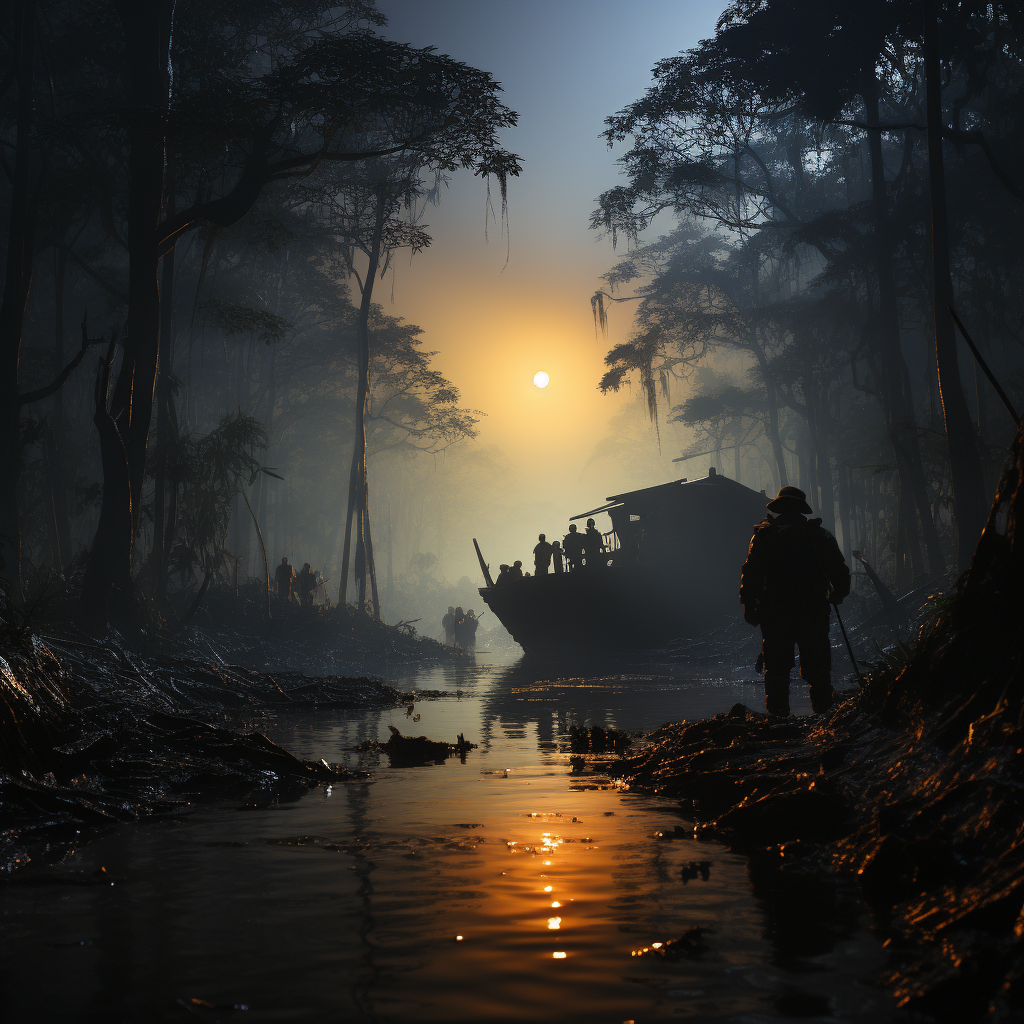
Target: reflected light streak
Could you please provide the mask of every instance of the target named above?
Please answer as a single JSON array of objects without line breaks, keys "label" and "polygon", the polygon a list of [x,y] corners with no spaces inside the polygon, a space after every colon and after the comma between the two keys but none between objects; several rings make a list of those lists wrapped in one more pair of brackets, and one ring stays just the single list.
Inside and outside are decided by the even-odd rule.
[{"label": "reflected light streak", "polygon": [[553,891],[553,886],[549,885],[544,887],[544,892],[549,893]]},{"label": "reflected light streak", "polygon": [[547,926],[549,930],[559,930],[561,923],[562,918],[557,916],[548,918]]},{"label": "reflected light streak", "polygon": [[565,951],[559,951],[552,954],[554,959],[565,959],[567,955]]}]

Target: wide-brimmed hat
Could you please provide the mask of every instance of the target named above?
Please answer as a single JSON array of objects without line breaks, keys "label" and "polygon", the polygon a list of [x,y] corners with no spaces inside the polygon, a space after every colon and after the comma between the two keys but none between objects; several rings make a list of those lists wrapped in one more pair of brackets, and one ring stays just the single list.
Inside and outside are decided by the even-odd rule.
[{"label": "wide-brimmed hat", "polygon": [[806,493],[793,486],[785,486],[780,489],[776,498],[767,503],[766,508],[775,513],[790,512],[798,512],[802,514],[810,514],[813,510],[806,500]]}]

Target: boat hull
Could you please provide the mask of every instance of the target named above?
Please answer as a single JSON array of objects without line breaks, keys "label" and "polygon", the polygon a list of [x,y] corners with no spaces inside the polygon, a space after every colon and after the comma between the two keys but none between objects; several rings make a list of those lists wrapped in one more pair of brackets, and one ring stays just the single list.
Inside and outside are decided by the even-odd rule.
[{"label": "boat hull", "polygon": [[480,588],[482,599],[525,652],[547,656],[568,653],[635,651],[661,647],[678,638],[696,635],[739,614],[737,578],[704,579],[698,586],[692,578],[666,567],[634,566],[609,566],[574,572],[533,576],[498,587]]}]

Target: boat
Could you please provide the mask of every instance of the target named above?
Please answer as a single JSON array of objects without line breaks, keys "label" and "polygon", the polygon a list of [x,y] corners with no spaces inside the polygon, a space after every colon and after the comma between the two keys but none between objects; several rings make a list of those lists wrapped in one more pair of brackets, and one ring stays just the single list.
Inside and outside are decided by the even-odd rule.
[{"label": "boat", "polygon": [[566,654],[625,652],[663,648],[676,639],[693,637],[740,615],[738,592],[740,571],[755,524],[765,518],[766,495],[718,473],[713,466],[705,478],[684,479],[608,497],[604,505],[572,517],[578,521],[607,512],[614,529],[604,536],[606,553],[600,563],[568,572],[534,575],[495,586],[476,540],[475,545],[486,585],[478,590],[485,604],[529,655],[554,656]]}]

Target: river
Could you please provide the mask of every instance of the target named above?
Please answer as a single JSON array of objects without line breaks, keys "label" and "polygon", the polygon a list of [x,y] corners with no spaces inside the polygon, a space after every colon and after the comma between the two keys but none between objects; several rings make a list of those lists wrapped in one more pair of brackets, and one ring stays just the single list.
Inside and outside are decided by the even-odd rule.
[{"label": "river", "polygon": [[[119,829],[89,843],[31,884],[0,888],[3,1020],[14,1022],[224,1022],[577,1021],[593,1024],[674,1020],[745,1023],[794,1019],[877,1023],[897,1016],[889,996],[874,983],[885,959],[853,889],[840,879],[791,877],[695,836],[671,801],[632,792],[606,775],[600,758],[571,758],[567,733],[571,724],[592,723],[632,730],[724,711],[738,702],[760,707],[759,691],[746,672],[614,665],[574,677],[480,653],[476,665],[434,670],[391,680],[410,694],[408,705],[390,710],[249,721],[298,755],[367,768],[366,779],[313,790],[297,801],[202,804],[183,816]],[[385,754],[350,749],[368,738],[388,739],[390,724],[407,734],[453,741],[459,732],[479,746],[461,760],[420,767],[391,767]],[[794,713],[810,710],[794,684]],[[448,697],[423,699],[428,690],[446,690]]]}]

